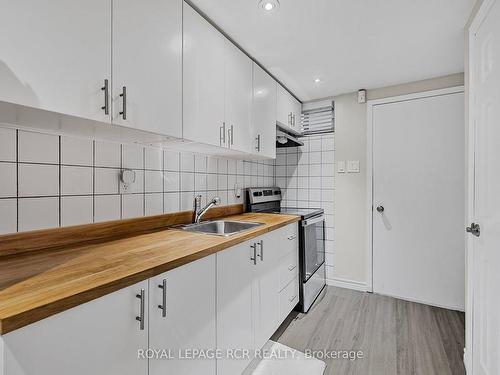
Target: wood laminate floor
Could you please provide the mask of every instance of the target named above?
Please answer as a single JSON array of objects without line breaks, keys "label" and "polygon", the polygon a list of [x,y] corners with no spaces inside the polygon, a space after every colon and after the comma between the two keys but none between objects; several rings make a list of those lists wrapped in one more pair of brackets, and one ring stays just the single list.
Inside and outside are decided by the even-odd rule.
[{"label": "wood laminate floor", "polygon": [[326,359],[327,367],[324,375],[463,375],[465,371],[462,360],[465,334],[463,313],[401,300],[389,297],[332,287],[327,287],[308,314],[298,314],[283,331],[278,331],[273,339],[285,345],[301,351],[312,350],[361,350],[364,354],[364,358],[353,361],[345,359]]}]

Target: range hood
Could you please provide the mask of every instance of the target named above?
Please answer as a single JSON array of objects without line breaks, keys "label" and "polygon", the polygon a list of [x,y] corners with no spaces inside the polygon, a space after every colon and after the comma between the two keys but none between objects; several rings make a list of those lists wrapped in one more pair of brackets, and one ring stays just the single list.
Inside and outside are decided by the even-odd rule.
[{"label": "range hood", "polygon": [[276,133],[276,147],[278,148],[291,147],[303,146],[304,144],[303,142],[299,140],[296,136],[289,133],[285,131],[279,126],[277,126]]}]

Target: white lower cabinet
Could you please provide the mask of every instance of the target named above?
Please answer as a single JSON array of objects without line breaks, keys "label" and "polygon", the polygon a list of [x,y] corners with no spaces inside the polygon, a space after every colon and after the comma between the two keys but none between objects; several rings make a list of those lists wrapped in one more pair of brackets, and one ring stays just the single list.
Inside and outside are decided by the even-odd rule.
[{"label": "white lower cabinet", "polygon": [[[161,375],[173,373],[180,375],[240,375],[251,361],[254,349],[261,349],[266,342],[298,302],[298,278],[295,270],[298,254],[297,239],[297,224],[295,223],[193,262],[16,330],[0,337],[0,375],[48,375],[61,374],[84,375]],[[216,349],[221,349],[223,354],[227,353],[235,359],[189,359],[197,349],[212,355]]]},{"label": "white lower cabinet", "polygon": [[215,277],[216,273],[215,255],[211,255],[155,277],[149,280],[150,301],[149,306],[149,347],[154,350],[167,352],[173,359],[155,358],[149,360],[149,375],[163,375],[167,374],[188,375],[216,375],[216,359],[190,359],[194,350],[215,350],[216,346],[216,281]]},{"label": "white lower cabinet", "polygon": [[[148,360],[138,359],[138,349],[148,349],[148,310],[145,304],[143,319],[144,326],[141,331],[141,323],[135,318],[140,316],[142,302],[147,304],[148,282],[144,281],[55,315],[2,336],[3,342],[3,375],[57,375],[61,374],[82,375],[148,375]],[[141,295],[141,289],[145,297],[142,301],[136,296]]]},{"label": "white lower cabinet", "polygon": [[219,360],[217,366],[217,375],[231,375],[240,374],[250,362],[252,358],[235,358],[243,356],[243,352],[234,352],[234,358],[229,358],[232,350],[242,350],[253,351],[254,347],[253,332],[253,319],[252,302],[254,279],[256,277],[255,254],[252,246],[254,241],[248,241],[217,253],[217,346],[226,358]]},{"label": "white lower cabinet", "polygon": [[[290,267],[290,258],[298,259],[297,224],[294,223],[218,253],[217,255],[217,332],[218,348],[224,352],[228,350],[241,349],[250,351],[246,358],[218,360],[217,375],[236,375],[241,373],[253,359],[252,354],[255,349],[261,349],[298,302],[298,273],[295,278],[289,279],[286,287],[282,288],[282,267]],[[237,357],[244,354],[239,352],[232,352]],[[293,299],[290,294],[296,294]]]}]

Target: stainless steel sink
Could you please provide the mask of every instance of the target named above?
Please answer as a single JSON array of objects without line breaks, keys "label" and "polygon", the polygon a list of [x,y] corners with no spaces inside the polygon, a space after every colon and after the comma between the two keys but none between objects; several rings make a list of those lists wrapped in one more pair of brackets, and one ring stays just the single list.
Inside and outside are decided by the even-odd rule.
[{"label": "stainless steel sink", "polygon": [[195,224],[191,224],[180,227],[186,231],[202,233],[215,235],[222,236],[229,236],[263,225],[262,223],[248,222],[240,222],[232,221],[219,220],[215,221],[211,221]]}]

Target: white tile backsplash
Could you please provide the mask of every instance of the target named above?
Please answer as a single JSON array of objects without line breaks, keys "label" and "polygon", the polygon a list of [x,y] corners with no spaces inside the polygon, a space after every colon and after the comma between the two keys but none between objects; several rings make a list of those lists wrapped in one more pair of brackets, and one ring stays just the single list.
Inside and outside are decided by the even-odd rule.
[{"label": "white tile backsplash", "polygon": [[50,196],[59,196],[59,165],[37,164],[18,164],[18,191],[19,197]]},{"label": "white tile backsplash", "polygon": [[118,194],[119,190],[119,176],[120,170],[111,168],[95,168],[94,171],[95,181],[94,194]]},{"label": "white tile backsplash", "polygon": [[53,228],[59,226],[59,219],[60,215],[59,204],[59,197],[46,197],[42,198],[22,198],[18,200],[18,229],[20,232],[33,230]]},{"label": "white tile backsplash", "polygon": [[181,153],[180,156],[180,171],[183,172],[194,172],[195,157],[194,154],[186,153]]},{"label": "white tile backsplash", "polygon": [[81,225],[85,224],[89,224],[93,222],[93,196],[65,196],[61,198],[61,226]]},{"label": "white tile backsplash", "polygon": [[164,213],[168,213],[175,212],[179,211],[180,196],[180,192],[174,192],[170,193],[164,193]]},{"label": "white tile backsplash", "polygon": [[17,172],[16,169],[17,167],[15,163],[10,163],[0,162],[0,198],[13,197],[17,197],[17,185],[16,180],[17,182],[16,176]]},{"label": "white tile backsplash", "polygon": [[154,193],[150,194],[145,194],[145,214],[146,216],[163,214],[163,208],[164,210],[163,203],[163,193]]},{"label": "white tile backsplash", "polygon": [[18,161],[26,163],[40,163],[59,164],[59,136],[19,130],[18,133]]},{"label": "white tile backsplash", "polygon": [[93,167],[66,166],[62,165],[61,168],[61,195],[93,195]]},{"label": "white tile backsplash", "polygon": [[144,147],[136,145],[123,144],[122,147],[122,169],[144,169]]},{"label": "white tile backsplash", "polygon": [[61,136],[61,164],[68,165],[89,166],[93,166],[93,141],[89,139],[83,138],[78,138],[65,136]]},{"label": "white tile backsplash", "polygon": [[121,151],[120,144],[111,142],[101,141],[96,141],[94,146],[95,150],[95,166],[100,167],[105,167],[120,168],[121,163],[120,158]]},{"label": "white tile backsplash", "polygon": [[174,151],[164,150],[164,170],[171,171],[179,171],[180,163],[180,156],[179,152]]},{"label": "white tile backsplash", "polygon": [[16,160],[16,144],[17,146],[16,137],[16,130],[7,128],[0,128],[0,161],[4,161],[15,162]]},{"label": "white tile backsplash", "polygon": [[[0,185],[0,233],[82,224],[186,210],[192,210],[194,194],[200,194],[204,203],[213,196],[220,196],[222,204],[243,203],[242,198],[235,198],[234,191],[236,186],[242,188],[258,185],[274,185],[275,175],[274,161],[242,161],[143,146],[135,144],[122,144],[113,142],[8,129],[0,127]],[[122,168],[133,169],[137,180],[126,189],[119,181]],[[297,179],[293,176],[293,181],[297,187]],[[18,153],[20,162],[16,160]]]},{"label": "white tile backsplash", "polygon": [[326,227],[326,248],[329,255],[326,259],[327,268],[330,278],[333,272],[334,229],[334,136],[329,134],[320,136],[306,137],[302,138],[304,146],[294,148],[278,149],[275,171],[276,184],[282,188],[284,199],[283,204],[289,206],[300,206],[312,208],[321,208],[325,209]]},{"label": "white tile backsplash", "polygon": [[148,147],[146,148],[145,149],[145,155],[144,153],[145,161],[145,169],[152,170],[162,170],[163,160],[163,150],[158,148]]},{"label": "white tile backsplash", "polygon": [[122,219],[144,216],[144,194],[125,194],[127,195],[122,195],[121,200],[122,208],[121,206],[122,214]]},{"label": "white tile backsplash", "polygon": [[163,191],[163,172],[161,171],[146,170],[145,172],[144,170],[145,176],[145,189],[144,189],[146,193],[162,193]]},{"label": "white tile backsplash", "polygon": [[112,220],[116,220],[120,219],[121,215],[120,202],[120,195],[95,195],[94,198],[94,222],[99,222]]},{"label": "white tile backsplash", "polygon": [[0,234],[16,233],[17,229],[17,199],[0,199]]}]

